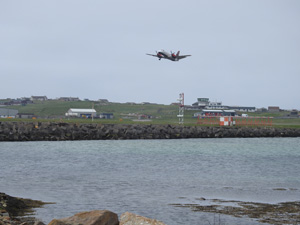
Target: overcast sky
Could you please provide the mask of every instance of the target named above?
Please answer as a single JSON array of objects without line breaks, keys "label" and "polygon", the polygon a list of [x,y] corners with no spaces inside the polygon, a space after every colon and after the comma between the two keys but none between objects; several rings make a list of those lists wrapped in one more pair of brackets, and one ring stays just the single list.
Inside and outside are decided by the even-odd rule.
[{"label": "overcast sky", "polygon": [[[158,0],[50,0],[0,0],[0,99],[7,98],[29,97],[33,95],[45,95],[49,98],[70,97],[88,98],[92,100],[105,99],[114,102],[149,102],[167,104],[177,101],[180,93],[185,93],[185,104],[192,104],[200,97],[205,97],[213,101],[221,101],[225,105],[253,106],[258,107],[279,106],[284,109],[300,109],[300,0],[294,0]],[[191,54],[192,56],[177,62],[147,56],[146,53],[154,54],[159,48],[168,51],[180,50],[182,54]]]}]

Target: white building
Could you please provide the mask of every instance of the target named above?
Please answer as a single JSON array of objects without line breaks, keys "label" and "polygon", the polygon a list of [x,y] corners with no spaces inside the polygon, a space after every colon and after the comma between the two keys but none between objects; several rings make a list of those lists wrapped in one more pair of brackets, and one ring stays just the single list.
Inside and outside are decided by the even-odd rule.
[{"label": "white building", "polygon": [[209,105],[206,106],[205,109],[225,109],[228,107],[223,105],[222,106],[222,102],[209,102]]},{"label": "white building", "polygon": [[96,117],[97,115],[97,113],[95,109],[78,109],[70,108],[66,114],[65,115],[65,116],[70,117],[80,117],[87,118]]},{"label": "white building", "polygon": [[31,96],[31,101],[46,101],[49,99],[45,96]]},{"label": "white building", "polygon": [[186,109],[191,110],[199,110],[203,109],[212,110],[232,110],[244,112],[255,112],[257,108],[253,107],[238,106],[234,106],[222,105],[222,102],[216,102],[218,101],[212,102],[211,101],[210,103],[209,98],[197,98],[197,102],[193,104],[192,103],[192,107],[187,107],[186,105]]},{"label": "white building", "polygon": [[209,98],[197,98],[197,102],[193,104],[193,105],[201,107],[205,107],[209,105]]}]

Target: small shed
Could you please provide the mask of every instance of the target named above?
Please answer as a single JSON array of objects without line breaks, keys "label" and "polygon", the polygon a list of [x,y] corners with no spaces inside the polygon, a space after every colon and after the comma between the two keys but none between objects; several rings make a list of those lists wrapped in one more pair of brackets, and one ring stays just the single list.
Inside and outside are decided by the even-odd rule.
[{"label": "small shed", "polygon": [[19,118],[27,119],[31,119],[37,117],[32,113],[18,113],[16,117]]},{"label": "small shed", "polygon": [[268,109],[269,112],[279,112],[280,111],[280,107],[278,106],[269,106]]},{"label": "small shed", "polygon": [[99,118],[104,119],[113,119],[113,113],[101,113],[99,116]]},{"label": "small shed", "polygon": [[97,113],[95,109],[80,109],[70,108],[65,115],[65,116],[70,117],[88,118],[96,117],[97,115]]}]

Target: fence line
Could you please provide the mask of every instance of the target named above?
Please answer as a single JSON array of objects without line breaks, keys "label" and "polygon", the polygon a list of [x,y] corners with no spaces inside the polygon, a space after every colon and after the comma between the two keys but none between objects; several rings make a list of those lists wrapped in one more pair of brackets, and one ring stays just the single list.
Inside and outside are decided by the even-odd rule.
[{"label": "fence line", "polygon": [[202,117],[198,116],[198,119],[197,124],[212,125],[219,125],[220,121],[220,116],[204,116]]},{"label": "fence line", "polygon": [[234,117],[235,123],[238,126],[272,126],[272,117]]},{"label": "fence line", "polygon": [[[272,121],[272,117],[233,117],[233,120],[235,124],[235,126],[271,126],[273,125]],[[198,119],[197,124],[208,125],[220,125],[220,116],[198,116]]]}]

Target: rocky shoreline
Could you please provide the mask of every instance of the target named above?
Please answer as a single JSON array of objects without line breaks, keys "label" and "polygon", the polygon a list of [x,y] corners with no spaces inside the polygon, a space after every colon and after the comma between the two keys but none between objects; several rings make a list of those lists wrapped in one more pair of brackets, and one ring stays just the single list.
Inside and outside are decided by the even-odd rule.
[{"label": "rocky shoreline", "polygon": [[[258,221],[262,223],[273,224],[298,224],[300,221],[300,201],[290,202],[286,202],[274,204],[250,202],[235,201],[216,199],[206,199],[202,197],[197,199],[198,203],[188,204],[169,204],[175,207],[182,207],[189,208],[195,212],[205,212],[219,215],[220,222],[216,224],[222,224],[221,222],[220,215],[229,215],[235,217],[247,217]],[[143,224],[152,225],[167,225],[160,221],[141,216],[128,212],[123,213],[120,217],[115,213],[107,210],[95,210],[91,211],[78,213],[70,217],[59,219],[54,219],[47,225],[132,225],[139,225]],[[41,207],[46,204],[54,204],[28,199],[18,198],[10,196],[4,193],[0,193],[0,225],[45,225],[43,222],[33,217],[28,217],[28,215],[33,215],[33,208]]]},{"label": "rocky shoreline", "polygon": [[[141,216],[128,212],[123,213],[120,217],[120,221],[117,214],[113,212],[106,210],[96,210],[92,211],[86,212],[81,212],[74,215],[70,217],[59,219],[54,219],[47,225],[114,225],[139,225],[143,224],[152,225],[166,225],[162,222],[154,219],[152,219]],[[54,204],[52,203],[47,203],[40,201],[28,199],[13,197],[6,194],[0,192],[0,225],[45,225],[43,222],[33,217],[28,217],[28,215],[32,215],[33,211],[33,208],[41,207],[46,204]]]},{"label": "rocky shoreline", "polygon": [[263,137],[300,137],[300,129],[263,127],[215,127],[193,126],[171,125],[156,125],[136,124],[132,125],[124,124],[83,124],[75,123],[53,122],[0,122],[0,141],[56,141],[79,140],[114,140],[137,139],[170,139],[193,138],[240,138]]},{"label": "rocky shoreline", "polygon": [[20,225],[18,224],[26,225],[43,225],[43,223],[33,217],[28,216],[32,215],[34,211],[33,208],[36,208],[41,207],[46,204],[45,202],[28,199],[13,197],[6,194],[0,192],[0,225]]}]

